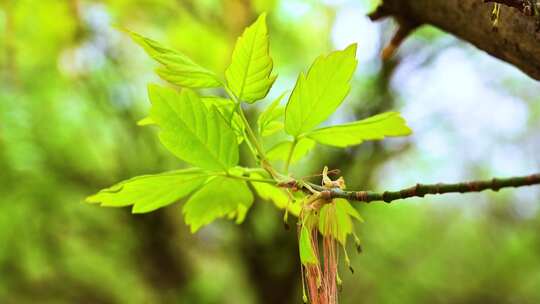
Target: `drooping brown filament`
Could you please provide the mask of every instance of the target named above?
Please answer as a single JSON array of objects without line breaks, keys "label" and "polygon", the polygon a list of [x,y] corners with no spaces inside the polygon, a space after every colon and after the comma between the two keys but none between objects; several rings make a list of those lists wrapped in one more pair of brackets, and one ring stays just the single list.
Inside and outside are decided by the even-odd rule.
[{"label": "drooping brown filament", "polygon": [[304,267],[305,271],[304,276],[305,276],[310,304],[338,304],[338,299],[337,288],[338,246],[337,241],[330,235],[323,236],[322,245],[322,258],[320,255],[319,244],[318,239],[319,233],[316,228],[312,232],[312,243],[316,256],[322,263],[322,268],[320,264],[308,265]]},{"label": "drooping brown filament", "polygon": [[337,256],[337,245],[335,239],[330,236],[323,237],[324,265],[324,274],[323,274],[326,298],[328,304],[337,304],[337,286],[336,282],[338,257]]},{"label": "drooping brown filament", "polygon": [[[320,264],[312,264],[305,266],[305,275],[309,298],[310,304],[326,304],[325,299],[323,284],[322,275]],[[318,241],[318,232],[315,228],[311,232],[311,237],[312,245],[314,249],[317,259],[320,260]]]}]

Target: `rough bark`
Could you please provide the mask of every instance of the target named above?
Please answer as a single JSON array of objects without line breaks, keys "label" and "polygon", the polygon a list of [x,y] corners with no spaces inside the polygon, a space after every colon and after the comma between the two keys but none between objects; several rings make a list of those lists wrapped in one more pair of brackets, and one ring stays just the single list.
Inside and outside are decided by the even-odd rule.
[{"label": "rough bark", "polygon": [[497,30],[493,28],[490,17],[493,3],[486,3],[482,0],[384,0],[382,5],[371,18],[376,19],[389,15],[395,17],[400,23],[409,24],[430,24],[450,33],[470,43],[492,55],[515,66],[534,79],[540,80],[540,33],[536,30],[538,16],[530,16],[515,7],[503,6],[500,17]]}]

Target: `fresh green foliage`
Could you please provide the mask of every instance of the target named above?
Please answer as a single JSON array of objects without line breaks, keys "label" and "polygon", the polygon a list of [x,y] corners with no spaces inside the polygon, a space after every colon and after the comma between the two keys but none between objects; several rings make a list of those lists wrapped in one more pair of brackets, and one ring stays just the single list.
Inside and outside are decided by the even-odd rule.
[{"label": "fresh green foliage", "polygon": [[208,110],[195,92],[185,89],[178,93],[174,90],[153,85],[149,89],[149,94],[152,105],[150,116],[160,128],[159,136],[162,143],[178,157],[195,166],[210,170],[226,170],[238,164],[238,146],[236,136],[224,119],[213,105]]},{"label": "fresh green foliage", "polygon": [[239,144],[244,140],[245,128],[244,123],[242,119],[236,111],[236,106],[231,99],[213,96],[209,96],[200,98],[207,107],[215,106],[225,120],[230,126],[237,135],[237,139]]},{"label": "fresh green foliage", "polygon": [[356,54],[356,43],[341,51],[336,51],[331,53],[327,56],[322,56],[316,59],[305,76],[302,72],[299,76],[295,87],[288,102],[285,113],[285,129],[287,133],[296,137],[302,134],[310,131],[328,118],[337,108],[343,101],[350,89],[350,81],[357,65]]},{"label": "fresh green foliage", "polygon": [[299,242],[299,250],[301,263],[304,265],[314,264],[318,264],[318,259],[315,254],[315,251],[313,247],[311,235],[310,231],[306,225],[302,225],[300,233]]},{"label": "fresh green foliage", "polygon": [[208,178],[210,174],[198,169],[185,169],[153,175],[146,175],[140,176],[121,182],[94,195],[87,198],[87,202],[97,203],[101,203],[101,206],[110,207],[121,207],[133,205],[132,213],[146,213],[173,203],[186,196],[201,186]]},{"label": "fresh green foliage", "polygon": [[[165,47],[151,39],[129,31],[134,41],[143,47],[150,56],[162,64],[157,72],[164,79],[181,87],[180,91],[155,85],[149,85],[148,94],[152,105],[149,117],[139,121],[139,125],[158,125],[160,142],[173,154],[195,168],[154,175],[141,176],[120,183],[89,197],[88,202],[99,202],[104,206],[133,206],[133,213],[148,212],[167,205],[193,194],[183,207],[186,222],[193,232],[219,218],[227,217],[242,223],[254,199],[248,181],[261,199],[271,201],[278,208],[299,217],[302,224],[300,235],[300,254],[303,265],[318,263],[317,253],[312,241],[312,234],[318,231],[325,236],[330,236],[344,245],[348,235],[353,234],[353,219],[362,220],[356,210],[345,200],[324,201],[316,190],[309,188],[312,194],[300,191],[295,187],[285,187],[292,177],[287,176],[289,165],[305,157],[318,143],[340,147],[355,145],[367,140],[383,139],[388,136],[401,136],[411,134],[402,116],[394,112],[385,113],[355,122],[316,129],[341,105],[350,89],[350,81],[356,68],[356,44],[317,58],[306,74],[301,73],[285,107],[280,104],[286,92],[270,103],[257,119],[257,132],[253,131],[240,103],[251,104],[265,97],[276,78],[272,73],[273,64],[269,52],[269,38],[264,13],[239,38],[234,49],[230,65],[225,72],[226,83],[222,83],[217,75],[196,64],[183,54]],[[239,145],[245,143],[260,168],[239,167]],[[201,96],[191,88],[222,87],[224,95]],[[326,167],[323,173],[324,187],[344,187],[343,178],[333,181],[328,177]],[[280,173],[274,166],[275,161],[285,162],[285,173]],[[295,185],[305,185],[304,181],[297,180]],[[263,146],[273,146],[266,151]]]},{"label": "fresh green foliage", "polygon": [[271,76],[273,65],[272,59],[269,54],[269,41],[266,20],[266,14],[262,14],[253,25],[247,28],[237,42],[233,52],[231,64],[227,69],[225,73],[228,86],[238,99],[250,103],[252,103],[265,97],[270,89],[277,76]]},{"label": "fresh green foliage", "polygon": [[191,231],[195,232],[201,227],[217,219],[225,216],[229,216],[237,219],[237,223],[241,223],[245,217],[247,211],[253,202],[253,195],[247,186],[246,182],[226,177],[215,177],[200,190],[191,197],[184,206],[183,211],[186,223],[191,226]]},{"label": "fresh green foliage", "polygon": [[[290,159],[290,164],[295,163],[306,156],[315,146],[315,141],[308,138],[302,138],[297,141],[292,152]],[[287,161],[293,147],[293,141],[287,140],[277,144],[268,151],[267,156],[270,160],[276,160]]]},{"label": "fresh green foliage", "polygon": [[276,133],[283,129],[284,125],[283,120],[285,109],[285,107],[279,105],[286,93],[286,92],[282,94],[275,100],[260,114],[257,122],[258,126],[258,131],[260,135],[264,137],[269,136]]},{"label": "fresh green foliage", "polygon": [[[273,185],[267,183],[257,182],[251,182],[252,185],[256,192],[262,199],[273,202],[277,208],[282,209],[287,209],[292,215],[298,216],[300,212],[301,207],[299,203],[292,201],[295,199],[291,196],[287,195],[285,190]],[[260,179],[262,176],[258,174],[253,174],[250,176],[256,179]]]},{"label": "fresh green foliage", "polygon": [[150,117],[146,117],[142,119],[137,122],[137,125],[140,126],[146,126],[155,124],[155,123]]},{"label": "fresh green foliage", "polygon": [[330,235],[344,245],[345,245],[348,236],[353,233],[353,225],[352,218],[361,221],[363,221],[357,211],[350,204],[347,200],[341,199],[335,199],[332,203],[326,204],[320,209],[319,216],[319,230],[322,235]]},{"label": "fresh green foliage", "polygon": [[[246,182],[256,198],[240,228],[226,215],[190,236],[181,211],[187,199],[202,187],[151,213],[131,215],[133,205],[113,208],[79,203],[81,198],[138,175],[162,173],[192,167],[169,152],[158,139],[159,126],[137,127],[134,122],[150,114],[145,82],[153,82],[180,90],[186,87],[162,81],[153,71],[162,66],[122,32],[115,33],[111,23],[127,27],[187,56],[226,83],[224,75],[241,25],[262,9],[269,11],[267,18],[275,74],[280,74],[266,97],[253,105],[241,104],[265,152],[279,142],[294,139],[282,129],[263,138],[257,127],[258,113],[263,111],[284,91],[289,90],[279,105],[285,107],[299,72],[306,71],[317,56],[337,49],[330,38],[348,31],[363,32],[359,27],[343,29],[343,12],[362,5],[347,16],[358,16],[373,7],[376,0],[360,1],[262,0],[230,1],[133,1],[119,0],[97,1],[5,1],[0,1],[0,248],[0,303],[214,303],[255,304],[263,299],[275,303],[302,303],[298,297],[300,282],[298,247],[290,243],[297,237],[296,217],[289,207],[290,230],[285,230],[280,220],[286,211],[271,200],[264,200],[251,181]],[[534,207],[538,196],[485,193],[493,205],[483,205],[468,217],[478,195],[454,195],[450,206],[401,202],[394,205],[350,203],[366,220],[366,224],[353,223],[366,248],[362,256],[351,255],[352,265],[358,268],[353,276],[339,267],[344,285],[339,297],[342,303],[414,303],[439,302],[458,303],[493,302],[540,303],[539,213]],[[319,184],[318,174],[324,164],[346,173],[348,186],[372,186],[385,191],[385,184],[408,186],[413,174],[402,170],[404,164],[422,164],[412,170],[427,176],[445,165],[419,149],[402,149],[382,154],[391,138],[371,148],[369,140],[345,152],[351,157],[343,158],[344,150],[319,144],[285,173],[281,161],[269,161],[276,171],[297,180]],[[369,69],[359,63],[349,94],[336,114],[317,128],[368,118],[361,109],[399,111],[403,105],[420,102],[421,92],[388,99],[388,69]],[[509,91],[524,100],[517,111],[527,117],[527,129],[519,128],[517,141],[503,141],[489,130],[482,136],[466,137],[463,145],[493,146],[484,156],[524,143],[530,151],[538,150],[538,131],[540,127],[540,103],[534,93],[537,85],[517,73],[501,74],[504,80],[496,90],[474,89],[475,99],[494,98]],[[412,33],[413,38],[438,49],[448,43],[442,32],[431,27]],[[304,193],[266,182],[256,182],[278,192],[284,205],[291,192],[296,210],[305,209]],[[156,197],[136,194],[124,201],[133,203],[146,198],[155,202],[188,185],[184,184],[159,194],[161,186],[148,187]],[[222,87],[197,90],[202,102],[210,108],[205,97],[231,100]],[[231,174],[260,180],[273,179],[262,170],[241,170],[237,166],[228,170]],[[411,69],[411,74],[431,70],[449,70],[456,61],[446,60]],[[245,140],[240,145],[240,165],[259,168]],[[390,158],[400,163],[383,177],[375,173]],[[490,161],[473,162],[474,168],[484,175],[493,174]],[[444,140],[453,141],[460,136],[444,121]],[[418,122],[427,127],[437,124],[438,115],[429,115]],[[506,166],[517,167],[525,161],[515,156],[504,161]],[[393,81],[391,90],[400,93],[411,85]],[[452,54],[472,52],[463,44],[452,47]],[[469,77],[447,83],[449,87],[461,86]],[[380,37],[359,37],[359,46]],[[473,65],[476,57],[452,58]],[[508,17],[514,10],[502,8],[502,17]],[[402,64],[415,54],[403,52]],[[346,247],[352,251],[353,239],[349,234]],[[464,100],[455,100],[454,107],[461,108]],[[489,23],[487,12],[478,17]],[[341,265],[345,261],[343,252],[338,253]],[[137,184],[122,189],[140,190]],[[429,141],[417,143],[423,146],[434,144]],[[452,155],[458,162],[464,155]]]},{"label": "fresh green foliage", "polygon": [[221,82],[214,73],[204,68],[193,62],[190,58],[183,54],[162,45],[156,41],[133,32],[128,31],[133,40],[141,46],[147,53],[151,57],[163,65],[157,69],[157,74],[163,79],[173,84],[184,87],[193,88],[202,88],[221,87]]},{"label": "fresh green foliage", "polygon": [[379,140],[385,137],[396,136],[405,136],[411,134],[410,128],[406,125],[405,120],[401,117],[399,113],[393,112],[389,112],[377,115],[362,120],[345,124],[321,128],[310,132],[305,135],[321,144],[339,147],[345,147],[359,144],[366,140]]}]

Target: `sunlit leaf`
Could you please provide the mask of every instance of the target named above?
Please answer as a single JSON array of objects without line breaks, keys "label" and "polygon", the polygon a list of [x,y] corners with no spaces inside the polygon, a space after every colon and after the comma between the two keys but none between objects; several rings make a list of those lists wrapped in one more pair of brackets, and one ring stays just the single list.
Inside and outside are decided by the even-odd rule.
[{"label": "sunlit leaf", "polygon": [[[290,150],[293,143],[292,141],[284,141],[277,144],[268,151],[266,155],[270,160],[279,160],[286,161],[289,156]],[[308,138],[301,138],[297,143],[291,158],[291,163],[295,163],[307,155],[315,146],[315,141]]]},{"label": "sunlit leaf", "polygon": [[317,58],[312,65],[306,75],[302,73],[299,76],[295,87],[289,99],[285,112],[285,129],[287,133],[296,137],[301,134],[312,130],[329,117],[343,101],[350,89],[350,80],[356,68],[357,62],[355,57],[356,51],[356,43],[346,48],[345,50],[332,52],[327,56],[322,56]]},{"label": "sunlit leaf", "polygon": [[241,117],[236,111],[234,102],[231,100],[226,98],[218,97],[210,96],[212,97],[201,97],[202,102],[209,107],[214,104],[224,119],[237,135],[237,141],[239,144],[243,142],[244,138],[245,130],[245,125]]},{"label": "sunlit leaf", "polygon": [[183,212],[185,215],[185,222],[191,227],[191,231],[195,232],[201,227],[210,223],[218,218],[226,217],[232,213],[236,213],[237,217],[243,219],[247,211],[253,202],[253,196],[246,183],[240,180],[218,176],[213,179],[209,182],[200,190],[193,195],[183,207]]},{"label": "sunlit leaf", "polygon": [[362,218],[358,212],[347,200],[343,199],[334,199],[334,202],[338,207],[343,209],[348,214],[360,222],[364,222],[363,218]]},{"label": "sunlit leaf", "polygon": [[[251,182],[253,187],[258,195],[264,200],[273,202],[276,207],[280,209],[288,208],[289,212],[296,216],[300,213],[301,206],[290,199],[285,190],[274,185],[266,183],[260,182]],[[252,174],[251,177],[254,178],[261,178],[261,176],[257,174]]]},{"label": "sunlit leaf", "polygon": [[146,117],[142,119],[138,121],[137,120],[137,125],[140,126],[144,126],[156,124],[155,123],[150,117]]},{"label": "sunlit leaf", "polygon": [[316,256],[314,248],[312,243],[311,234],[307,227],[304,224],[301,229],[299,241],[299,250],[301,263],[304,265],[313,264],[318,264],[318,260]]},{"label": "sunlit leaf", "polygon": [[259,17],[252,25],[248,27],[237,41],[232,56],[231,64],[225,72],[227,84],[238,99],[250,103],[252,103],[265,97],[270,89],[275,80],[276,76],[271,75],[273,64],[272,60],[269,54],[269,42],[266,21],[266,14],[262,13]]},{"label": "sunlit leaf", "polygon": [[285,108],[279,104],[284,96],[285,96],[286,92],[282,94],[267,107],[260,115],[257,121],[259,134],[264,137],[265,136],[269,136],[283,129],[284,125],[283,121]]},{"label": "sunlit leaf", "polygon": [[148,90],[152,104],[150,115],[151,119],[159,125],[160,129],[159,137],[162,143],[179,158],[195,166],[210,170],[224,170],[236,166],[239,157],[237,139],[235,134],[214,106],[209,109],[204,105],[196,93],[186,88],[180,93],[168,88],[151,85]]},{"label": "sunlit leaf", "polygon": [[188,57],[180,52],[168,48],[156,41],[133,32],[127,31],[133,40],[142,47],[147,53],[151,57],[163,65],[163,66],[157,69],[157,74],[163,79],[179,86],[193,88],[208,88],[222,86],[219,78],[212,72],[200,66],[194,62]]},{"label": "sunlit leaf", "polygon": [[224,107],[231,109],[234,107],[234,103],[231,99],[217,96],[203,96],[199,98],[201,99],[201,101],[207,105],[209,107],[211,106],[209,105],[214,105],[219,108]]},{"label": "sunlit leaf", "polygon": [[378,140],[387,137],[405,136],[411,134],[411,130],[399,113],[392,112],[385,113],[373,116],[366,119],[350,123],[322,128],[312,131],[307,134],[308,137],[322,144],[340,147],[345,147],[359,144],[366,140]]},{"label": "sunlit leaf", "polygon": [[135,177],[117,184],[101,191],[87,198],[87,202],[94,203],[99,203],[103,206],[110,207],[120,207],[133,205],[132,213],[146,213],[173,203],[186,196],[199,187],[209,178],[210,174],[199,169],[185,169],[153,175],[146,175]]},{"label": "sunlit leaf", "polygon": [[321,234],[326,236],[330,235],[342,244],[345,245],[349,235],[353,233],[353,223],[351,217],[352,217],[360,221],[363,221],[357,211],[351,206],[347,200],[341,199],[336,199],[331,203],[326,204],[320,209],[319,216],[319,222],[318,227]]}]

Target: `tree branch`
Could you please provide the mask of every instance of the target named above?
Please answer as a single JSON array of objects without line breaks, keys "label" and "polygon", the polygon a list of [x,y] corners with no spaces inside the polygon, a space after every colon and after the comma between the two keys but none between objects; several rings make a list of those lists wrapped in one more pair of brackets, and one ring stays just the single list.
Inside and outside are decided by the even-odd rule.
[{"label": "tree branch", "polygon": [[397,200],[415,197],[423,197],[430,194],[463,193],[480,192],[486,190],[498,191],[503,188],[528,186],[540,184],[540,173],[526,176],[503,178],[494,178],[490,180],[485,180],[465,182],[450,184],[441,183],[435,184],[417,184],[411,187],[396,191],[372,192],[374,191],[345,191],[338,188],[326,189],[320,186],[312,187],[316,190],[321,191],[321,195],[326,199],[343,198],[352,201],[366,202],[367,203],[374,201],[383,201],[387,203]]},{"label": "tree branch", "polygon": [[524,8],[525,2],[524,0],[484,0],[485,3],[490,3],[488,2],[503,4],[507,6],[516,8],[521,10],[522,9]]},{"label": "tree branch", "polygon": [[415,197],[423,197],[426,195],[430,195],[452,193],[463,193],[480,192],[487,190],[498,191],[503,188],[516,187],[521,187],[535,185],[540,185],[540,173],[530,175],[506,178],[493,178],[489,180],[484,180],[464,182],[449,184],[445,183],[429,184],[417,184],[411,187],[396,191],[386,191],[382,192],[366,191],[345,191],[339,188],[335,188],[329,189],[312,183],[300,182],[293,180],[283,183],[277,183],[277,187],[288,188],[295,190],[301,190],[312,195],[313,190],[320,192],[321,197],[327,200],[338,198],[343,198],[348,200],[369,203],[373,201],[383,201],[387,203],[397,200]]},{"label": "tree branch", "polygon": [[369,16],[374,20],[390,16],[394,17],[402,24],[404,19],[408,24],[430,24],[448,32],[470,43],[494,56],[515,66],[536,80],[540,80],[540,34],[537,30],[539,16],[535,13],[537,9],[531,6],[532,0],[486,0],[490,2],[494,2],[506,5],[501,12],[498,30],[494,33],[490,18],[492,6],[485,4],[485,0],[384,0],[380,7]]}]

